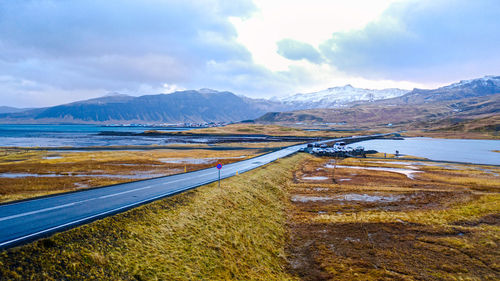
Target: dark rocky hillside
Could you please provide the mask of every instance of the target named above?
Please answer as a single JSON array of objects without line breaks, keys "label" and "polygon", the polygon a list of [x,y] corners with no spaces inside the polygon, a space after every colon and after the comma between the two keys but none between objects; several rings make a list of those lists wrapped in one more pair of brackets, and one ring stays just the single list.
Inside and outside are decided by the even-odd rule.
[{"label": "dark rocky hillside", "polygon": [[396,124],[434,121],[447,118],[451,118],[470,119],[491,116],[500,114],[500,94],[497,94],[488,96],[476,98],[471,98],[447,102],[439,102],[423,104],[399,105],[390,105],[370,104],[360,105],[348,108],[334,109],[316,109],[288,112],[274,112],[268,113],[255,120],[256,122],[267,123],[285,123],[306,122],[311,121],[315,123],[319,122],[340,124],[341,123],[350,126],[360,126],[381,125],[390,123]]},{"label": "dark rocky hillside", "polygon": [[238,121],[255,118],[267,112],[268,108],[275,108],[272,103],[240,97],[232,93],[207,90],[196,91],[192,90],[176,92],[171,94],[148,95],[137,97],[122,95],[115,95],[46,108],[17,113],[0,114],[0,122],[21,123],[31,122],[40,123],[159,123],[194,122],[229,121]]}]

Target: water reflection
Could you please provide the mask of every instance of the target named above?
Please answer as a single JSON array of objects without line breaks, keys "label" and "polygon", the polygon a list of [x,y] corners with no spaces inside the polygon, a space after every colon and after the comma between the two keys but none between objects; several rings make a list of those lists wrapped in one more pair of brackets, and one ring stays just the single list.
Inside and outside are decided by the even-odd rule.
[{"label": "water reflection", "polygon": [[480,164],[485,164],[500,165],[500,154],[492,150],[500,150],[500,140],[483,140],[461,139],[447,139],[425,138],[406,138],[403,140],[385,140],[381,139],[364,141],[357,143],[367,149],[372,149],[384,153],[395,153],[396,149],[401,154],[427,158],[433,160],[464,162]]}]

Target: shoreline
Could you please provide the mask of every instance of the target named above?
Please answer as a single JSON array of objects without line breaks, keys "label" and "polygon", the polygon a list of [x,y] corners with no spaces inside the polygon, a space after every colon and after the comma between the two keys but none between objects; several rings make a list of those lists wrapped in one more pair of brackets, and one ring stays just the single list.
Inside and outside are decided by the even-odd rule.
[{"label": "shoreline", "polygon": [[218,150],[222,151],[231,150],[252,150],[256,149],[273,151],[282,148],[280,147],[228,147],[230,146],[222,147],[216,147],[212,146],[202,147],[178,146],[113,146],[105,147],[107,146],[75,147],[1,147],[0,145],[0,149],[10,150],[8,149],[17,150],[21,150],[48,151],[63,151],[67,152],[90,151],[131,151],[154,150],[162,150],[166,149],[181,150]]},{"label": "shoreline", "polygon": [[500,167],[500,164],[484,164],[480,163],[464,162],[457,161],[437,160],[417,158],[396,158],[390,157],[392,158],[376,157],[367,157],[366,159],[387,160],[411,161],[425,162],[438,163],[448,164],[469,165],[487,166],[496,167]]}]

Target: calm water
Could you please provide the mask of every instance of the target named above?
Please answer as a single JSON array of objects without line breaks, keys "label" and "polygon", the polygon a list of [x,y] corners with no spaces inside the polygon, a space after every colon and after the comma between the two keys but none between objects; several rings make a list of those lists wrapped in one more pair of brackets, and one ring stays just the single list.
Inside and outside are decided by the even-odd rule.
[{"label": "calm water", "polygon": [[165,144],[165,140],[161,138],[137,136],[133,137],[121,136],[99,136],[98,133],[106,131],[127,132],[140,133],[149,130],[172,131],[182,131],[192,129],[190,128],[143,127],[109,127],[94,125],[0,125],[0,146],[9,146],[32,147],[36,146],[43,147],[55,147],[70,146],[74,147],[124,145],[140,145]]},{"label": "calm water", "polygon": [[492,150],[500,150],[500,140],[483,140],[461,139],[445,139],[423,138],[407,138],[403,140],[370,140],[357,143],[353,146],[359,145],[363,146],[367,149],[371,149],[386,153],[394,153],[397,149],[401,154],[427,158],[434,160],[465,162],[481,164],[489,164],[500,165],[500,153],[492,152]]}]

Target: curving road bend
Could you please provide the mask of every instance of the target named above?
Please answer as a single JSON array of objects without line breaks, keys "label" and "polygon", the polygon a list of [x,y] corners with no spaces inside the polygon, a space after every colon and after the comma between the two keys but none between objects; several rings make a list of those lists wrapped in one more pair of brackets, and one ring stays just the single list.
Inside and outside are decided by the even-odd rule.
[{"label": "curving road bend", "polygon": [[[99,219],[158,199],[176,194],[218,180],[218,171],[216,167],[187,173],[116,185],[70,193],[63,194],[7,204],[0,206],[0,248],[7,248],[34,240],[41,237]],[[289,147],[267,154],[246,160],[226,165],[221,169],[221,178],[227,178],[264,165],[283,157],[293,154],[307,145],[303,144]],[[344,140],[351,138],[339,138],[320,142],[322,143]],[[371,138],[379,135],[372,135]]]}]

